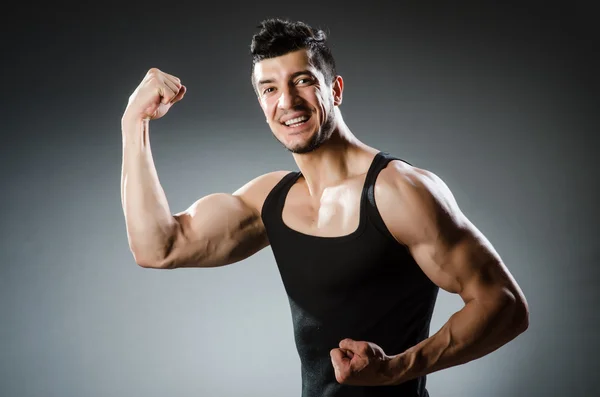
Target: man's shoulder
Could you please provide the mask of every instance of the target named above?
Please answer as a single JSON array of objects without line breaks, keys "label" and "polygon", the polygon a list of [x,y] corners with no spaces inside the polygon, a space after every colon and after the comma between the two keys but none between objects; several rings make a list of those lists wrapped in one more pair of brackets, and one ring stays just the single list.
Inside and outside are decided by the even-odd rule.
[{"label": "man's shoulder", "polygon": [[380,189],[383,193],[396,194],[400,194],[412,189],[423,187],[425,184],[441,182],[441,179],[431,171],[426,169],[417,167],[399,159],[393,159],[383,168],[377,178],[376,185],[376,189]]},{"label": "man's shoulder", "polygon": [[441,211],[446,212],[451,211],[456,205],[454,198],[448,187],[438,175],[430,170],[413,166],[402,161],[393,160],[380,172],[375,185],[375,201],[380,214],[393,235],[399,237],[403,234],[403,230],[418,221],[437,217]]},{"label": "man's shoulder", "polygon": [[292,172],[288,170],[279,170],[266,173],[258,176],[248,182],[233,194],[240,197],[257,212],[261,212],[260,211],[266,198],[271,191],[284,177]]}]

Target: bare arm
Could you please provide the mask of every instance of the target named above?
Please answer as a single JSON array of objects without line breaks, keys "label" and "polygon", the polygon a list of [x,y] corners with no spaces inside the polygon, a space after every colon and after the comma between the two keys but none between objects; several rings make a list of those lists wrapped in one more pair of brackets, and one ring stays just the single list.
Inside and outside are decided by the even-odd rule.
[{"label": "bare arm", "polygon": [[237,262],[250,256],[267,246],[269,243],[260,213],[261,204],[272,187],[286,172],[278,171],[261,176],[249,182],[233,194],[217,193],[206,196],[197,201],[185,211],[174,215],[175,227],[164,255],[152,267],[163,268],[200,267],[217,267]]},{"label": "bare arm", "polygon": [[183,267],[210,267],[226,265],[243,259],[269,245],[260,215],[260,207],[268,191],[285,172],[276,172],[257,178],[232,194],[216,193],[200,199],[187,210],[173,215],[155,169],[150,146],[149,133],[150,120],[162,117],[172,105],[183,97],[185,90],[177,78],[152,68],[130,98],[128,107],[122,119],[123,151],[121,186],[122,202],[125,218],[129,245],[136,262],[142,267],[168,269]]},{"label": "bare arm", "polygon": [[394,165],[385,170],[391,187],[380,189],[379,196],[384,218],[394,236],[409,248],[416,261],[430,279],[442,289],[459,294],[465,303],[464,307],[449,319],[438,332],[405,352],[393,357],[391,367],[396,384],[410,379],[476,359],[497,349],[525,331],[528,326],[528,305],[520,288],[489,241],[462,213],[447,186],[433,173],[400,165]]},{"label": "bare arm", "polygon": [[198,200],[185,211],[173,215],[164,192],[160,184],[152,158],[148,136],[148,122],[144,121],[141,128],[133,124],[132,131],[138,131],[139,138],[124,134],[123,166],[122,171],[122,201],[130,248],[137,263],[143,267],[167,269],[182,267],[208,267],[221,266],[239,261],[255,253],[269,244],[260,215],[259,208],[270,187],[282,176],[282,172],[273,173],[257,178],[232,194],[220,193],[211,194]]},{"label": "bare arm", "polygon": [[172,215],[164,192],[158,178],[151,152],[149,138],[149,120],[129,119],[124,117],[122,122],[123,144],[123,150],[121,184],[121,196],[123,209],[125,217],[129,245],[136,262],[142,267],[153,267],[165,257],[178,227],[175,219]]}]

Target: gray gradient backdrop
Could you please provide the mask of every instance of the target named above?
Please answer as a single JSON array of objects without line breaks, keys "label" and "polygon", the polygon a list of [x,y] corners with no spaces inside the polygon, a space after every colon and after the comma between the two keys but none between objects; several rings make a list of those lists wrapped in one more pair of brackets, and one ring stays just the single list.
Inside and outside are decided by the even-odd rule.
[{"label": "gray gradient backdrop", "polygon": [[[466,215],[489,237],[524,290],[531,308],[531,328],[514,342],[477,361],[430,375],[427,383],[432,396],[591,396],[600,393],[597,372],[599,283],[597,122],[595,42],[590,8],[572,4],[567,8],[514,7],[457,9],[453,6],[348,6],[303,3],[255,4],[243,11],[240,4],[221,2],[211,8],[166,5],[124,10],[102,6],[47,10],[31,7],[5,17],[2,39],[2,134],[0,150],[2,226],[0,280],[0,397],[208,396],[299,396],[300,376],[287,299],[269,247],[242,262],[224,268],[154,271],[137,267],[128,249],[120,198],[121,137],[120,118],[130,94],[151,66],[179,76],[189,89],[185,99],[152,126],[151,141],[158,172],[173,211],[183,210],[199,197],[215,192],[232,192],[251,178],[274,169],[297,169],[291,156],[272,138],[249,83],[249,43],[259,21],[268,16],[291,17],[327,29],[346,86],[341,112],[358,139],[438,174],[450,185]],[[460,299],[442,291],[434,314],[432,333],[462,306]]]}]

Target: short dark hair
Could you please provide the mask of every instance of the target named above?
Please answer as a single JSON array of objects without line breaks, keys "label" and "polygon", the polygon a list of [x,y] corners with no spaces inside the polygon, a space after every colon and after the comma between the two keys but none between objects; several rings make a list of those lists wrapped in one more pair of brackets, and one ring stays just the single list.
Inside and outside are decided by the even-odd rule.
[{"label": "short dark hair", "polygon": [[[330,48],[327,44],[327,35],[323,30],[314,28],[303,22],[299,21],[293,21],[277,18],[271,18],[263,21],[256,27],[261,30],[253,36],[251,45],[252,63],[252,76],[254,75],[254,68],[256,63],[266,59],[281,56],[293,51],[301,49],[307,49],[311,61],[323,74],[327,83],[331,84],[337,75],[335,61]],[[252,77],[253,86],[254,86],[254,78]]]}]

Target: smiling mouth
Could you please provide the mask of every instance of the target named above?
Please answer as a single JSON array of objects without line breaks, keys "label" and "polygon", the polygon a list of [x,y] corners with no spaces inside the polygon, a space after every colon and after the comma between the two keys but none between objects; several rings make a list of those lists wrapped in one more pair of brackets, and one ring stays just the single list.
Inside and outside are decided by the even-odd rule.
[{"label": "smiling mouth", "polygon": [[306,115],[304,115],[293,119],[291,119],[281,124],[289,128],[297,128],[303,126],[310,118],[310,116]]}]

